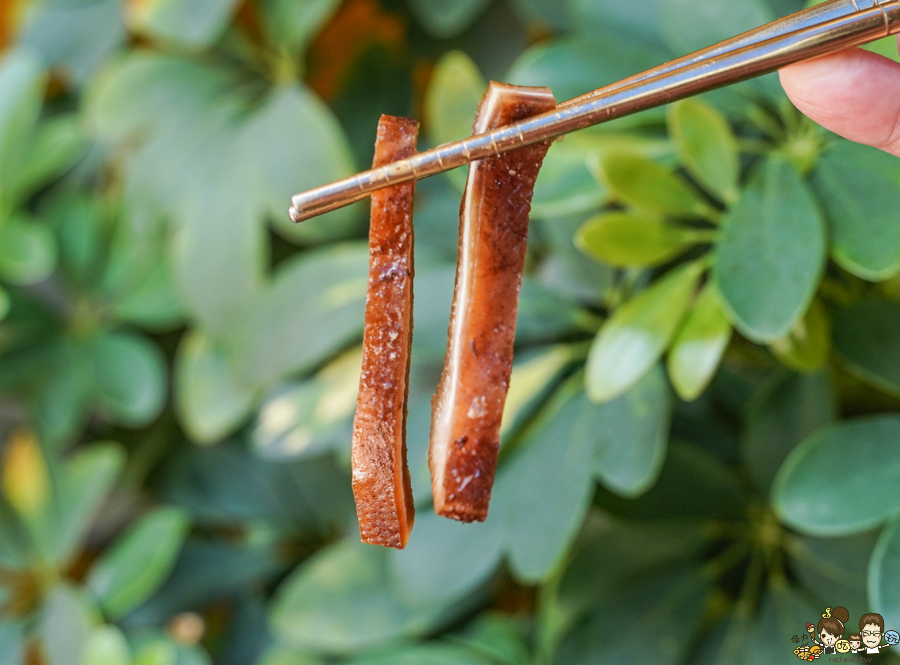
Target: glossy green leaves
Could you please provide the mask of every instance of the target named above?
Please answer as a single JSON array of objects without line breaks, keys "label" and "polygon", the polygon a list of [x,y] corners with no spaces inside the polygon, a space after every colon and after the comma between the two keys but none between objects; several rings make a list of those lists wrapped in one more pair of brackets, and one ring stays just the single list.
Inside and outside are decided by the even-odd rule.
[{"label": "glossy green leaves", "polygon": [[219,36],[226,26],[238,0],[145,0],[130,6],[126,16],[129,24],[132,29],[150,37],[170,42],[176,45],[195,49],[208,46]]},{"label": "glossy green leaves", "polygon": [[488,0],[412,0],[411,7],[417,18],[429,33],[438,38],[446,38],[456,36],[470,25],[486,7]]},{"label": "glossy green leaves", "polygon": [[266,0],[262,3],[262,17],[268,38],[293,55],[303,52],[308,43],[338,8],[340,0],[309,0],[305,2],[295,2],[291,0]]},{"label": "glossy green leaves", "polygon": [[[575,536],[586,511],[591,494],[593,442],[589,432],[597,431],[589,412],[595,406],[583,397],[580,379],[575,379],[557,394],[544,414],[545,421],[534,429],[517,454],[499,471],[491,509],[491,519],[501,519],[512,568],[525,580],[539,580],[556,565]],[[555,467],[556,471],[551,479],[545,474],[549,464]],[[563,440],[570,443],[563,447],[559,445]]]},{"label": "glossy green leaves", "polygon": [[[487,87],[487,83],[471,58],[462,51],[449,51],[436,64],[424,101],[425,117],[429,135],[433,143],[438,145],[463,139],[471,135],[473,122],[482,97]],[[465,188],[467,169],[456,169],[446,174],[459,191]]]},{"label": "glossy green leaves", "polygon": [[603,403],[616,398],[636,383],[660,358],[678,330],[705,267],[700,261],[683,265],[675,269],[628,302],[617,308],[595,338],[587,361],[586,384],[588,395],[595,403]]},{"label": "glossy green leaves", "polygon": [[34,54],[26,51],[11,50],[4,54],[0,60],[0,218],[8,213],[9,202],[4,200],[16,177],[17,170],[20,165],[23,153],[39,114],[42,100],[44,76],[39,60]]},{"label": "glossy green leaves", "polygon": [[576,245],[588,255],[614,266],[623,267],[642,267],[659,265],[673,258],[704,237],[702,233],[652,218],[624,212],[611,212],[602,214],[586,222],[579,230],[575,238]]},{"label": "glossy green leaves", "polygon": [[14,217],[0,223],[0,277],[12,284],[34,284],[47,278],[56,266],[57,256],[57,245],[53,235],[46,225],[21,217]]},{"label": "glossy green leaves", "polygon": [[737,142],[724,116],[712,106],[695,99],[689,99],[670,106],[668,114],[669,132],[681,162],[689,173],[708,191],[722,201],[734,204],[738,196],[739,160]]},{"label": "glossy green leaves", "polygon": [[167,393],[166,378],[166,365],[159,350],[145,338],[121,333],[111,333],[98,338],[91,349],[98,399],[101,409],[112,419],[134,426],[146,424],[160,412]]},{"label": "glossy green leaves", "polygon": [[716,218],[716,212],[691,185],[654,161],[629,153],[616,153],[605,156],[600,163],[600,173],[603,180],[617,199],[637,209],[650,214],[664,214],[692,218]]},{"label": "glossy green leaves", "polygon": [[256,391],[242,384],[236,377],[228,353],[205,334],[194,332],[185,337],[179,350],[176,379],[176,403],[181,419],[192,438],[196,441],[203,443],[214,441],[224,435],[246,418],[255,401]]},{"label": "glossy green leaves", "polygon": [[731,338],[732,332],[731,324],[722,307],[719,296],[714,286],[709,284],[701,292],[673,342],[669,353],[667,367],[673,386],[680,397],[688,402],[700,396],[712,379]]},{"label": "glossy green leaves", "polygon": [[807,439],[793,451],[779,471],[773,489],[773,504],[785,523],[808,533],[825,536],[834,536],[861,532],[881,524],[900,509],[900,485],[896,481],[900,468],[900,418],[894,415],[882,415],[855,419],[821,429]]},{"label": "glossy green leaves", "polygon": [[714,0],[661,0],[658,4],[659,26],[662,37],[675,54],[679,56],[689,53],[760,26],[774,19],[772,11],[764,0],[747,0],[736,4]]},{"label": "glossy green leaves", "polygon": [[831,324],[824,305],[818,299],[813,301],[805,315],[796,322],[787,336],[770,344],[771,351],[784,365],[798,372],[813,372],[823,367],[830,360],[832,348]]},{"label": "glossy green leaves", "polygon": [[888,278],[900,272],[900,227],[896,223],[896,212],[900,204],[900,169],[895,158],[870,147],[839,140],[823,155],[814,172],[813,182],[829,223],[832,236],[832,255],[837,263],[850,272],[864,279],[875,281]]},{"label": "glossy green leaves", "polygon": [[135,608],[155,592],[171,571],[187,532],[188,519],[182,510],[171,508],[160,508],[144,517],[98,562],[91,572],[88,584],[108,616],[118,618]]},{"label": "glossy green leaves", "polygon": [[425,112],[428,123],[429,133],[435,143],[439,144],[460,140],[471,134],[473,120],[487,85],[482,75],[471,58],[461,51],[452,51],[445,54],[435,66],[425,101]]},{"label": "glossy green leaves", "polygon": [[388,564],[389,551],[345,540],[321,551],[285,581],[272,606],[271,623],[274,634],[283,641],[315,652],[344,653],[380,644],[405,635],[418,633],[433,624],[442,606],[404,596],[391,579]]},{"label": "glossy green leaves", "polygon": [[844,362],[851,373],[870,384],[892,395],[900,395],[900,319],[900,305],[886,300],[869,298],[854,303],[838,311],[835,318],[833,335],[835,351]]},{"label": "glossy green leaves", "polygon": [[825,262],[826,241],[824,225],[816,204],[796,171],[784,160],[770,159],[752,176],[739,201],[726,215],[716,255],[714,279],[736,327],[753,341],[773,341],[784,337],[806,311],[815,293]]},{"label": "glossy green leaves", "polygon": [[247,161],[245,187],[251,187],[263,214],[268,217],[279,234],[292,241],[305,244],[340,238],[358,228],[361,216],[359,207],[351,207],[330,213],[313,225],[300,225],[290,222],[283,207],[293,194],[347,176],[355,170],[355,163],[341,127],[327,106],[306,86],[285,84],[272,89],[242,130],[238,148]]}]

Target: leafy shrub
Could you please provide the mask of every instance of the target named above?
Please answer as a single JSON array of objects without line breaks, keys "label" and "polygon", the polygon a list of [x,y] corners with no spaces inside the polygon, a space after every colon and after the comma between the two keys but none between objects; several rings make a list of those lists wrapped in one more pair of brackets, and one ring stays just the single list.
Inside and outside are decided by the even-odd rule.
[{"label": "leafy shrub", "polygon": [[518,325],[517,352],[491,514],[485,524],[459,525],[431,514],[426,456],[431,395],[441,368],[452,292],[461,173],[421,182],[417,194],[417,301],[409,416],[410,465],[420,516],[407,551],[387,551],[358,544],[349,478],[349,437],[358,377],[367,265],[364,205],[295,226],[285,220],[290,194],[352,173],[370,160],[373,129],[380,112],[424,117],[424,143],[438,144],[467,134],[487,77],[549,87],[563,100],[800,8],[795,0],[613,2],[609,0],[453,0],[162,1],[38,0],[0,10],[0,198],[0,415],[4,436],[0,509],[0,662],[75,665],[398,663],[736,663],[793,661],[791,637],[828,605],[882,613],[890,627],[900,626],[900,356],[900,225],[900,161],[827,134],[796,114],[771,76],[568,136],[551,149],[534,195],[532,234]]}]

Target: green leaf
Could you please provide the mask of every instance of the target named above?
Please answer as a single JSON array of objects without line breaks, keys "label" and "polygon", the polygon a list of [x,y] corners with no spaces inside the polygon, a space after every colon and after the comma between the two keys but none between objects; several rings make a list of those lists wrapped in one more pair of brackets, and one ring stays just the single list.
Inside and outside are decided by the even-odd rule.
[{"label": "green leaf", "polygon": [[[631,36],[615,29],[593,30],[589,37],[583,36],[567,37],[541,42],[523,51],[516,60],[506,77],[507,81],[516,85],[549,87],[559,100],[569,99],[589,92],[601,86],[610,84],[666,61],[671,57],[665,50],[642,43]],[[659,121],[663,111],[648,111],[631,119],[625,118],[605,127],[640,126]]]},{"label": "green leaf", "polygon": [[658,7],[660,31],[664,40],[677,56],[688,54],[765,24],[776,18],[763,0],[747,0],[736,3],[717,0],[659,0]]},{"label": "green leaf", "polygon": [[591,347],[586,366],[586,388],[591,400],[598,403],[607,402],[621,395],[637,382],[660,358],[678,329],[705,267],[702,262],[693,262],[676,268],[653,284],[649,288],[618,308],[601,328]]},{"label": "green leaf", "polygon": [[402,645],[376,654],[366,655],[347,661],[347,665],[489,665],[493,662],[458,646],[438,643],[428,643],[414,646]]},{"label": "green leaf", "polygon": [[[196,184],[197,189],[177,210],[183,224],[174,246],[174,277],[182,301],[204,329],[215,334],[226,335],[246,317],[246,310],[262,291],[263,275],[266,253],[263,230],[255,213],[252,198],[242,192],[247,180],[232,161],[233,155],[219,154],[219,165],[209,167],[211,179],[218,177],[219,182],[213,186],[214,179]],[[224,143],[229,135],[222,131],[220,138]]]},{"label": "green leaf", "polygon": [[616,199],[652,215],[667,214],[684,217],[716,219],[718,214],[687,182],[654,161],[638,155],[623,152],[609,154],[602,157],[599,163],[599,174]]},{"label": "green leaf", "polygon": [[48,665],[82,665],[82,658],[92,627],[98,623],[98,619],[96,610],[82,591],[63,585],[56,585],[50,590],[44,603],[39,629],[43,645],[43,654]]},{"label": "green leaf", "polygon": [[83,154],[88,144],[82,128],[80,119],[73,115],[57,116],[39,125],[31,141],[12,186],[16,199],[23,200],[71,167]]},{"label": "green leaf", "polygon": [[9,282],[22,285],[34,284],[43,280],[50,276],[56,266],[57,258],[57,248],[54,236],[44,224],[19,217],[13,217],[0,223],[0,275]]},{"label": "green leaf", "polygon": [[24,662],[25,640],[25,631],[24,627],[20,622],[5,620],[0,626],[0,662],[7,663],[11,665]]},{"label": "green leaf", "polygon": [[[101,199],[84,196],[66,197],[54,202],[47,215],[55,230],[59,246],[60,267],[67,278],[76,284],[94,286],[98,269],[101,263],[108,225],[108,215]],[[133,261],[128,261],[128,271],[133,271],[135,266]],[[134,274],[125,271],[124,275]],[[115,254],[115,249],[110,253]]]},{"label": "green leaf", "polygon": [[11,306],[11,302],[9,294],[7,290],[0,287],[0,322],[5,319],[9,312]]},{"label": "green leaf", "polygon": [[241,353],[238,369],[240,380],[252,385],[264,386],[291,373],[307,371],[360,337],[364,321],[364,304],[368,281],[368,247],[363,243],[348,243],[313,252],[304,253],[284,264],[269,289],[247,314],[232,340]]},{"label": "green leaf", "polygon": [[200,49],[211,45],[225,29],[238,3],[237,0],[145,0],[129,6],[125,15],[128,26],[135,32],[179,46],[194,49]]},{"label": "green leaf", "polygon": [[485,584],[500,564],[502,531],[499,520],[491,519],[484,523],[466,525],[440,517],[430,510],[417,514],[414,533],[405,549],[390,554],[390,570],[394,586],[407,597],[418,602],[450,603],[459,600]]},{"label": "green leaf", "polygon": [[221,439],[241,423],[248,415],[256,400],[256,390],[239,381],[233,368],[234,360],[209,336],[201,332],[193,331],[186,335],[180,344],[175,363],[175,401],[180,420],[193,440],[203,443],[211,442]]},{"label": "green leaf", "polygon": [[663,264],[682,253],[696,241],[697,232],[649,217],[626,212],[607,212],[593,218],[581,226],[575,238],[576,245],[588,255],[617,267],[645,267]]},{"label": "green leaf", "polygon": [[128,37],[123,22],[123,8],[119,0],[93,0],[89,2],[42,2],[29,7],[27,18],[18,35],[20,42],[40,55],[42,61],[52,66],[65,77],[66,81],[80,88],[108,56],[118,49]]},{"label": "green leaf", "polygon": [[572,28],[589,36],[599,31],[612,31],[629,36],[661,48],[658,14],[656,3],[645,3],[625,5],[598,0],[571,0],[570,8]]},{"label": "green leaf", "polygon": [[672,404],[664,373],[660,367],[652,368],[633,388],[616,400],[599,406],[595,405],[589,410],[595,425],[593,468],[596,477],[604,486],[622,496],[635,497],[647,491],[657,479],[663,465],[668,438]]},{"label": "green leaf", "polygon": [[[543,411],[539,422],[527,434],[524,441],[513,451],[512,459],[503,463],[498,473],[488,523],[500,522],[503,533],[503,543],[509,557],[511,567],[519,579],[531,583],[542,580],[558,566],[575,536],[589,504],[592,486],[592,460],[596,423],[592,417],[596,407],[585,398],[581,385],[582,377],[578,375],[566,383]],[[551,465],[555,472],[549,475],[545,472]]]},{"label": "green leaf", "polygon": [[175,118],[184,118],[202,114],[220,102],[234,83],[230,72],[201,65],[191,61],[144,50],[136,50],[123,57],[109,63],[103,73],[94,80],[86,95],[85,110],[89,127],[97,137],[106,142],[115,143],[131,138],[140,133],[172,124]]},{"label": "green leaf", "polygon": [[340,6],[339,0],[307,0],[303,2],[296,2],[292,0],[264,0],[261,4],[262,16],[269,41],[277,44],[294,56],[298,56],[305,51],[307,44]]},{"label": "green leaf", "polygon": [[[657,481],[646,493],[636,499],[628,499],[601,489],[597,494],[598,503],[615,514],[623,516],[657,520],[667,518],[691,518],[728,521],[742,518],[747,510],[742,488],[732,471],[709,453],[692,445],[673,442],[668,447],[665,463]],[[690,486],[690,493],[684,490]]]},{"label": "green leaf", "polygon": [[[291,241],[306,243],[346,237],[359,228],[360,207],[345,208],[304,224],[292,223],[286,212],[292,195],[352,175],[356,169],[347,139],[333,113],[309,88],[301,85],[282,85],[273,89],[241,130],[241,148],[246,160],[246,176],[241,187],[259,200],[264,213],[273,221],[276,231]],[[293,3],[301,8],[308,3]]]},{"label": "green leaf", "polygon": [[38,117],[43,99],[44,75],[38,59],[34,54],[24,50],[10,50],[0,58],[0,211],[6,212],[10,202],[5,201],[7,190],[14,183],[17,171],[24,156],[24,151]]},{"label": "green leaf", "polygon": [[[617,663],[634,662],[635,650],[642,661],[662,665],[674,665],[683,661],[701,624],[712,582],[705,570],[696,568],[677,568],[624,583],[607,600],[607,604],[576,625],[560,646],[552,662],[562,665],[610,665]],[[609,606],[615,606],[619,616],[631,619],[619,623],[614,630],[610,630]]]},{"label": "green leaf", "polygon": [[795,324],[788,336],[771,344],[770,348],[774,355],[787,367],[800,372],[813,372],[823,367],[830,360],[832,347],[830,322],[822,301],[814,299],[804,317]]},{"label": "green leaf", "polygon": [[125,452],[115,443],[97,443],[79,449],[66,462],[59,481],[59,516],[50,535],[56,543],[50,548],[54,553],[55,560],[61,564],[66,564],[86,537],[89,526],[97,516],[99,510],[119,478],[125,462]]},{"label": "green leaf", "polygon": [[133,665],[177,665],[178,657],[177,646],[167,638],[159,638],[147,641],[136,649]]},{"label": "green leaf", "polygon": [[[804,629],[805,623],[822,613],[798,589],[783,583],[772,583],[763,591],[757,612],[752,615],[750,610],[737,606],[720,624],[700,650],[702,655],[694,661],[701,665],[715,665],[719,663],[733,663],[737,665],[752,665],[759,662],[786,663],[788,658],[797,660],[791,650],[797,646],[791,639],[796,635],[808,638]],[[842,604],[846,602],[842,596]]]},{"label": "green leaf", "polygon": [[796,535],[787,539],[786,548],[791,558],[790,568],[795,571],[798,579],[806,588],[814,591],[818,599],[841,597],[841,604],[848,608],[859,608],[858,614],[851,610],[851,616],[858,616],[870,610],[871,606],[866,594],[866,584],[870,562],[881,530],[877,529],[841,538],[815,538]]},{"label": "green leaf", "polygon": [[559,583],[558,610],[570,625],[589,612],[603,607],[622,585],[634,581],[650,570],[674,570],[697,558],[709,544],[711,534],[706,526],[695,521],[679,520],[625,520],[614,518],[599,511],[593,511],[585,522],[568,566]]},{"label": "green leaf", "polygon": [[835,316],[833,338],[835,350],[850,372],[867,383],[891,395],[900,397],[900,305],[886,300],[869,298],[854,303],[839,310]]},{"label": "green leaf", "polygon": [[504,407],[501,428],[501,445],[524,424],[547,395],[550,389],[556,385],[558,378],[566,367],[576,359],[573,349],[565,345],[542,347],[534,352],[517,352]]},{"label": "green leaf", "polygon": [[399,593],[390,583],[389,554],[384,548],[376,548],[348,540],[344,540],[320,551],[295,570],[281,585],[270,608],[270,626],[275,636],[286,644],[317,652],[341,654],[356,651],[405,636],[420,633],[432,625],[441,607],[416,602]]},{"label": "green leaf", "polygon": [[697,99],[689,99],[670,106],[668,113],[668,128],[680,160],[690,175],[694,178],[710,193],[725,202],[733,203],[738,197],[739,158],[737,142],[726,119],[717,109]]},{"label": "green leaf", "polygon": [[261,405],[253,432],[253,445],[262,456],[273,459],[298,458],[318,455],[332,446],[342,446],[351,438],[352,420],[356,407],[363,351],[358,348],[348,352],[327,366],[314,377],[296,384],[278,387]]},{"label": "green leaf", "polygon": [[712,380],[731,339],[732,331],[731,324],[722,308],[720,297],[713,284],[709,283],[702,289],[673,342],[668,357],[667,368],[672,384],[681,399],[692,402],[700,396]]},{"label": "green leaf", "polygon": [[108,624],[94,628],[88,636],[80,665],[131,665],[132,661],[129,647],[124,635],[117,627]]},{"label": "green leaf", "polygon": [[543,163],[534,191],[530,216],[535,219],[544,219],[596,210],[606,202],[609,194],[596,181],[588,166],[588,160],[595,154],[596,146],[594,141],[585,140],[584,133],[580,132],[568,136],[565,142],[552,145]]},{"label": "green leaf", "polygon": [[886,629],[895,629],[900,623],[900,515],[895,515],[883,531],[873,552],[869,567],[868,591],[874,611],[883,615]]},{"label": "green leaf", "polygon": [[787,525],[807,533],[824,536],[838,536],[861,532],[881,524],[900,508],[900,484],[894,482],[900,469],[900,419],[895,414],[857,418],[820,429],[792,451],[776,476],[772,494],[773,507]]},{"label": "green leaf", "polygon": [[889,278],[900,272],[900,230],[894,222],[894,213],[900,204],[900,168],[892,156],[870,147],[840,140],[835,142],[817,163],[813,178],[816,193],[821,202],[830,227],[832,243],[831,252],[836,262],[848,271],[864,279],[875,281]]},{"label": "green leaf", "polygon": [[[449,51],[437,62],[431,76],[424,102],[425,121],[429,136],[434,144],[441,144],[460,140],[472,135],[472,124],[487,85],[477,66],[468,55],[461,51]],[[447,173],[456,188],[462,190],[465,186],[467,169],[458,169]]]},{"label": "green leaf", "polygon": [[170,330],[178,326],[184,318],[184,309],[175,292],[175,287],[171,271],[166,262],[162,261],[153,266],[149,270],[134,288],[116,297],[113,308],[119,320],[139,325],[152,330]]},{"label": "green leaf", "polygon": [[131,426],[139,426],[147,424],[159,414],[165,401],[167,390],[166,363],[157,347],[145,338],[130,334],[113,332],[103,335],[94,341],[91,349],[99,407],[106,417]]},{"label": "green leaf", "polygon": [[292,464],[261,459],[240,442],[231,439],[209,447],[188,447],[168,469],[164,490],[166,500],[185,507],[200,522],[224,526],[236,523],[264,523],[291,531],[324,533],[343,525],[349,515],[355,517],[349,475],[337,467],[333,456],[321,456]]},{"label": "green leaf", "polygon": [[411,0],[410,8],[414,15],[430,35],[439,39],[444,39],[456,36],[461,33],[473,23],[489,4],[490,0]]},{"label": "green leaf", "polygon": [[799,443],[819,429],[831,423],[837,416],[837,406],[829,374],[825,371],[814,374],[796,374],[777,372],[773,377],[761,385],[747,406],[745,426],[742,439],[743,457],[751,476],[763,491],[768,492],[778,470],[788,455]]},{"label": "green leaf", "polygon": [[266,650],[257,662],[257,665],[323,665],[321,659],[302,650],[297,650],[277,644]]},{"label": "green leaf", "polygon": [[670,161],[672,156],[671,144],[667,141],[638,134],[611,132],[602,127],[589,128],[566,137],[565,141],[554,143],[545,159],[535,187],[531,214],[532,218],[552,218],[595,210],[608,201],[609,193],[606,187],[595,175],[597,162],[603,154],[627,152],[640,154],[648,158]]},{"label": "green leaf", "polygon": [[576,334],[595,331],[598,322],[595,316],[581,307],[577,299],[543,284],[537,277],[525,276],[522,280],[516,324],[516,343],[522,346],[539,344],[569,338]]},{"label": "green leaf", "polygon": [[473,119],[486,88],[487,84],[474,61],[463,51],[449,51],[438,60],[432,73],[424,103],[425,117],[431,138],[436,145],[459,140],[471,135]]},{"label": "green leaf", "polygon": [[189,523],[187,516],[182,510],[174,508],[158,508],[144,517],[113,545],[95,565],[88,576],[87,585],[96,596],[107,616],[117,618],[124,616],[151,596],[170,573],[187,534]]},{"label": "green leaf", "polygon": [[725,218],[714,269],[714,278],[735,326],[754,342],[769,342],[784,338],[810,305],[821,276],[825,261],[826,238],[824,226],[816,205],[799,175],[788,163],[780,159],[770,159],[762,168],[755,172],[737,205],[729,211]]},{"label": "green leaf", "polygon": [[526,640],[526,624],[518,617],[498,612],[483,612],[466,626],[463,632],[450,637],[454,643],[462,645],[474,652],[487,658],[496,665],[516,665],[529,661],[529,650]]}]

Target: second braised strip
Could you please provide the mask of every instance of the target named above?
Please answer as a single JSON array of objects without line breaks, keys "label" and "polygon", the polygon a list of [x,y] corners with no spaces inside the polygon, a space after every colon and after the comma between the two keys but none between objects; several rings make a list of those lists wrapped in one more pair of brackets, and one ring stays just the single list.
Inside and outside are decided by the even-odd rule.
[{"label": "second braised strip", "polygon": [[[429,462],[436,513],[462,521],[483,521],[487,514],[498,454],[501,419],[511,374],[516,320],[527,243],[528,221],[534,185],[549,143],[540,143],[471,164],[461,211],[459,254],[448,345],[443,374],[433,403]],[[478,134],[552,109],[557,105],[549,89],[512,86],[492,82],[480,105],[473,132]]]},{"label": "second braised strip", "polygon": [[[379,190],[372,194],[370,232],[370,267],[366,305],[362,368],[352,442],[352,482],[362,542],[402,549],[406,545],[414,520],[414,508],[407,462],[405,434],[413,300],[413,237],[412,214],[414,183],[404,183]],[[379,123],[373,166],[378,167],[416,154],[418,123],[409,119],[383,115]]]}]

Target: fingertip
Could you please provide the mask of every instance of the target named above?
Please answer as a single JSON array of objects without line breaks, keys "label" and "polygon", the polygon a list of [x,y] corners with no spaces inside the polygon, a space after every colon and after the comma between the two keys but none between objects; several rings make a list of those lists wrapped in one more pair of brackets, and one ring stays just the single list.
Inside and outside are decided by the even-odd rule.
[{"label": "fingertip", "polygon": [[779,72],[782,85],[789,98],[799,110],[816,122],[830,130],[851,140],[881,148],[893,154],[900,154],[900,64],[879,55],[858,48],[844,51],[788,66]]}]

